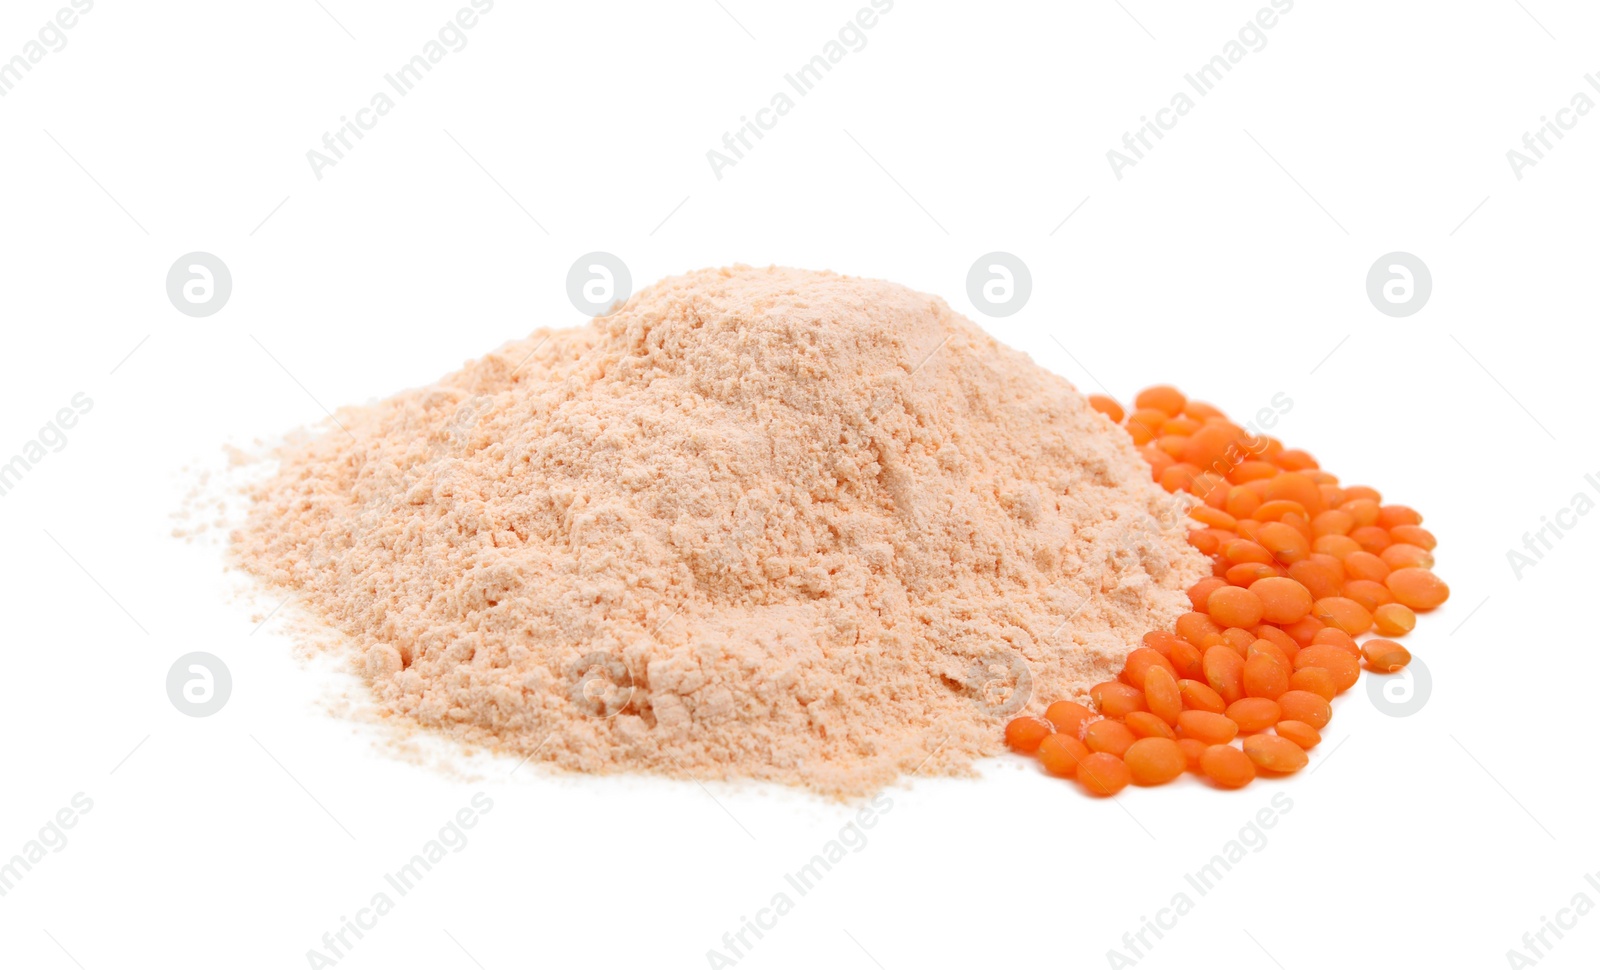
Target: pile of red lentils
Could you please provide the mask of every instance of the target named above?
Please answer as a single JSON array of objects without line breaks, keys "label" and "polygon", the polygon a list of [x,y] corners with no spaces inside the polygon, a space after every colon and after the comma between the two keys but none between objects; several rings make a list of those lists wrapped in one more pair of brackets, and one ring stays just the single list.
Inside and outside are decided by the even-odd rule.
[{"label": "pile of red lentils", "polygon": [[1091,795],[1112,795],[1129,785],[1158,786],[1193,771],[1218,788],[1242,788],[1260,775],[1285,775],[1301,770],[1332,716],[1331,700],[1357,683],[1363,665],[1377,674],[1399,672],[1412,658],[1395,639],[1414,629],[1416,613],[1434,609],[1449,597],[1448,586],[1431,572],[1435,539],[1412,508],[1384,503],[1376,489],[1342,485],[1307,453],[1239,427],[1210,405],[1188,400],[1177,388],[1157,385],[1138,394],[1131,414],[1110,398],[1093,394],[1091,405],[1127,430],[1164,489],[1196,496],[1188,542],[1213,560],[1213,574],[1187,590],[1194,610],[1177,618],[1174,630],[1151,630],[1127,656],[1120,678],[1091,688],[1092,708],[1070,700],[1055,701],[1041,717],[1019,717],[1006,725],[1006,743],[1016,751],[1035,754],[1049,773],[1078,781]]}]

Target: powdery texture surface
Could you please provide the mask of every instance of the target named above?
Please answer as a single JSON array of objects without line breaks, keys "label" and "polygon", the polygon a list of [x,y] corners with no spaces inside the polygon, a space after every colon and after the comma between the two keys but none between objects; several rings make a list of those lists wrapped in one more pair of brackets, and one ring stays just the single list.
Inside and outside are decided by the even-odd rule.
[{"label": "powdery texture surface", "polygon": [[869,793],[905,774],[967,773],[974,758],[999,752],[1004,719],[1114,676],[1130,643],[1189,608],[1182,590],[1207,572],[1207,562],[1184,541],[1182,506],[1154,484],[1128,436],[1092,410],[1070,384],[995,341],[937,299],[888,283],[790,269],[734,267],[669,278],[580,329],[535,332],[426,387],[338,415],[339,428],[286,445],[233,542],[237,562],[271,584],[300,593],[300,602],[351,640],[381,710],[470,743],[580,771],[645,770],[681,777],[773,780],[843,797]]}]

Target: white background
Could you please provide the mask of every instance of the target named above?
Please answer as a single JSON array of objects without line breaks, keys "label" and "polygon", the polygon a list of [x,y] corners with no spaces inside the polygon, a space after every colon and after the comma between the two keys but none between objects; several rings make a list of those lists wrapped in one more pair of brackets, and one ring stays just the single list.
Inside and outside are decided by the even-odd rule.
[{"label": "white background", "polygon": [[[94,807],[0,902],[7,967],[298,967],[477,791],[494,801],[470,839],[358,943],[339,967],[707,966],[707,952],[761,908],[855,813],[800,792],[552,775],[488,759],[451,774],[394,757],[367,728],[324,710],[337,679],[296,659],[292,640],[223,574],[216,532],[190,544],[170,536],[184,494],[227,442],[247,444],[426,381],[540,324],[580,323],[563,283],[577,255],[606,249],[627,261],[637,286],[693,267],[776,263],[887,278],[936,294],[1088,392],[1170,381],[1241,416],[1286,392],[1294,407],[1276,430],[1341,475],[1423,510],[1454,597],[1406,642],[1433,672],[1433,695],[1415,717],[1384,717],[1359,686],[1343,699],[1307,774],[1223,794],[1192,781],[1095,802],[1017,758],[996,759],[978,780],[923,780],[899,790],[869,838],[757,943],[740,967],[1104,966],[1123,936],[1187,889],[1196,903],[1139,966],[1495,966],[1582,890],[1600,860],[1593,824],[1594,563],[1600,523],[1585,519],[1519,580],[1505,556],[1600,474],[1592,417],[1597,111],[1517,180],[1505,154],[1599,73],[1600,11],[1578,2],[1336,3],[1303,1],[1139,164],[1116,180],[1105,156],[1265,3],[900,3],[743,161],[715,178],[705,156],[865,3],[497,3],[467,39],[320,181],[305,156],[465,3],[300,0],[258,5],[100,2],[0,102],[0,284],[5,298],[0,460],[14,453],[80,391],[94,408],[0,503],[5,599],[0,857],[10,857],[80,791]],[[974,259],[992,249],[1018,254],[1033,270],[1032,300],[1004,321],[976,317],[963,282]],[[1432,300],[1410,318],[1380,316],[1363,291],[1368,266],[1394,249],[1417,253],[1433,270]],[[180,316],[163,292],[168,266],[195,249],[215,253],[232,268],[234,293],[215,317]],[[235,686],[222,712],[199,720],[176,711],[163,690],[167,667],[193,649],[224,657]],[[1278,792],[1293,800],[1265,841],[1203,899],[1184,884]],[[0,60],[21,51],[64,1],[13,0],[0,11]],[[1540,966],[1591,966],[1600,950],[1600,915],[1581,918]]]}]

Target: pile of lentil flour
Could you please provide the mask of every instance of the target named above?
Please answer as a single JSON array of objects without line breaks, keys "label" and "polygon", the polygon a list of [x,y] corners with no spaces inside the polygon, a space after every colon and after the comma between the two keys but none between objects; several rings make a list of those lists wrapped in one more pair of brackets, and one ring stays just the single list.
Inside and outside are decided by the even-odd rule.
[{"label": "pile of lentil flour", "polygon": [[1070,384],[995,341],[939,299],[884,282],[788,269],[739,267],[667,278],[581,328],[538,331],[424,387],[337,414],[337,423],[281,448],[232,543],[236,562],[339,631],[382,714],[516,757],[583,772],[649,771],[677,777],[772,780],[842,797],[868,793],[906,774],[965,774],[975,758],[1000,752],[1006,719],[1115,676],[1131,644],[1189,608],[1183,590],[1210,571],[1208,562],[1185,542],[1185,501],[1158,488],[1126,432],[1092,409]]}]

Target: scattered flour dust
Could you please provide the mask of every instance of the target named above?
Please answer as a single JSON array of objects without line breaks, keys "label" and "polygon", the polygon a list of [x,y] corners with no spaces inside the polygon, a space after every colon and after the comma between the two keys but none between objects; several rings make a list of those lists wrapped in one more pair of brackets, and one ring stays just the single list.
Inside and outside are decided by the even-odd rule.
[{"label": "scattered flour dust", "polygon": [[994,340],[938,299],[888,283],[792,269],[738,267],[670,277],[581,328],[537,331],[428,386],[336,414],[337,425],[281,444],[231,542],[234,561],[336,631],[384,716],[512,756],[583,772],[648,771],[681,778],[773,780],[844,798],[868,794],[906,774],[970,774],[973,759],[1000,751],[1005,719],[1114,676],[1131,642],[1188,609],[1183,590],[1209,570],[1185,541],[1183,506],[1155,485],[1127,435],[1093,410],[1071,385]]}]

